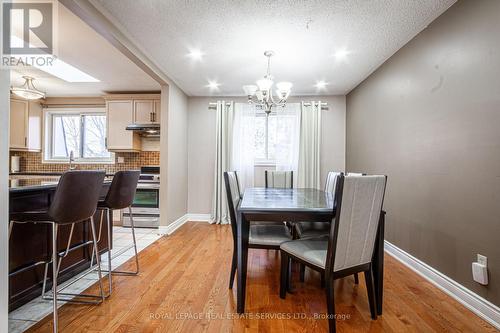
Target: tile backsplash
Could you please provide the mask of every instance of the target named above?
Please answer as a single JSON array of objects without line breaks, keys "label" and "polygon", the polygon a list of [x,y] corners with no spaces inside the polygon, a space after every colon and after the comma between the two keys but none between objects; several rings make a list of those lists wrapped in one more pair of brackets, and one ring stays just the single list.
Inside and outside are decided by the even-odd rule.
[{"label": "tile backsplash", "polygon": [[[105,170],[109,173],[113,173],[120,170],[138,169],[142,166],[159,166],[160,162],[160,151],[143,151],[138,153],[130,152],[125,152],[115,153],[115,164],[76,164],[76,168],[82,170],[98,169]],[[68,170],[68,163],[42,163],[42,152],[36,152],[10,151],[10,156],[20,156],[20,172],[63,172]],[[124,158],[124,163],[117,163],[119,157]]]}]

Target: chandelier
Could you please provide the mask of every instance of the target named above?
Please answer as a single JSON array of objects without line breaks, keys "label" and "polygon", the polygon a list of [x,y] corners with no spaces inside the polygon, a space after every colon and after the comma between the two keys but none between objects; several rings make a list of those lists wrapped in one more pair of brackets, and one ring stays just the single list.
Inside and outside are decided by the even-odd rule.
[{"label": "chandelier", "polygon": [[292,83],[288,82],[280,82],[276,84],[276,90],[277,100],[274,99],[273,94],[273,81],[274,77],[271,75],[270,66],[271,57],[274,55],[274,51],[265,51],[263,56],[267,57],[267,72],[264,77],[256,82],[256,85],[246,85],[242,87],[245,93],[248,97],[248,103],[254,105],[264,111],[268,115],[271,113],[273,108],[279,107],[283,107],[286,105],[286,101],[289,96],[291,91]]},{"label": "chandelier", "polygon": [[46,94],[40,91],[34,86],[33,81],[36,80],[32,77],[28,76],[23,76],[24,81],[25,80],[24,84],[20,87],[11,87],[11,92],[16,95],[22,98],[30,100],[34,100],[42,98],[44,98]]}]

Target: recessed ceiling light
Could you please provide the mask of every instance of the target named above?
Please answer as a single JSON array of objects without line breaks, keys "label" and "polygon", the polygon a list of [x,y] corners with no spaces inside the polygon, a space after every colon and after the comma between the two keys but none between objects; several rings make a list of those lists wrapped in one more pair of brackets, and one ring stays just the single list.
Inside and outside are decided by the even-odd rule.
[{"label": "recessed ceiling light", "polygon": [[199,61],[203,59],[204,53],[200,50],[196,49],[192,49],[188,54],[187,56],[191,58],[192,60]]},{"label": "recessed ceiling light", "polygon": [[209,84],[205,86],[209,88],[212,90],[216,90],[218,89],[220,85],[221,84],[214,80],[209,80],[208,83]]},{"label": "recessed ceiling light", "polygon": [[322,80],[321,81],[317,81],[315,85],[316,88],[319,89],[325,89],[328,84],[328,83]]},{"label": "recessed ceiling light", "polygon": [[335,57],[337,61],[341,61],[345,60],[350,53],[351,52],[346,49],[347,48],[343,48],[338,50],[334,53],[334,57]]}]

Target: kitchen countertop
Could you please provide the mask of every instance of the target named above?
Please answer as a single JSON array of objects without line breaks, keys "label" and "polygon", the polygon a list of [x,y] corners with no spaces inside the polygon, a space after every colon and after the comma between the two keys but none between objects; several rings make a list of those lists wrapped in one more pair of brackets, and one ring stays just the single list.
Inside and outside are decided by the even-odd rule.
[{"label": "kitchen countertop", "polygon": [[[56,188],[59,181],[60,176],[40,176],[32,175],[32,178],[28,175],[20,175],[16,174],[15,176],[9,176],[9,192],[12,193],[31,191],[48,190]],[[107,175],[104,183],[110,183],[112,179],[112,176]]]},{"label": "kitchen countertop", "polygon": [[[21,172],[9,173],[9,176],[54,176],[60,176],[65,172],[48,172],[38,171],[34,171],[32,172]],[[114,173],[106,173],[106,176],[114,176]]]}]

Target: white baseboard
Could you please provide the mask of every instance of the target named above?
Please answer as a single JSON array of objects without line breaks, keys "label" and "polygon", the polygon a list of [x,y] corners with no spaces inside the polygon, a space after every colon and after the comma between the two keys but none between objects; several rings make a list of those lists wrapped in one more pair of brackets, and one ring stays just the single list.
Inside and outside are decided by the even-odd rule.
[{"label": "white baseboard", "polygon": [[188,213],[187,216],[188,221],[193,222],[210,222],[211,220],[211,214],[196,214]]},{"label": "white baseboard", "polygon": [[498,329],[500,329],[500,308],[487,300],[468,289],[435,269],[387,241],[385,241],[384,247],[386,252],[405,265],[432,283],[447,294],[455,299],[467,308]]},{"label": "white baseboard", "polygon": [[210,214],[189,214],[189,213],[182,216],[173,222],[166,226],[160,226],[159,229],[160,233],[163,234],[170,235],[187,222],[210,222],[211,218],[210,219]]}]

